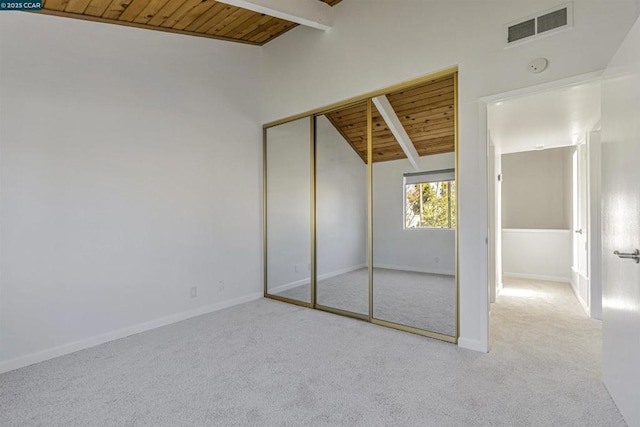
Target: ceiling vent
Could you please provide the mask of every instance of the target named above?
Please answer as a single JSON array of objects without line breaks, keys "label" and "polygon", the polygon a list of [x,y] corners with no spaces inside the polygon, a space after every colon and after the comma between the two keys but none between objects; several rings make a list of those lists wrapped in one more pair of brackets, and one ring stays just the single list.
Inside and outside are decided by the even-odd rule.
[{"label": "ceiling vent", "polygon": [[508,47],[530,41],[568,29],[573,28],[573,3],[569,2],[562,5],[510,23],[505,26],[506,38],[506,46]]}]

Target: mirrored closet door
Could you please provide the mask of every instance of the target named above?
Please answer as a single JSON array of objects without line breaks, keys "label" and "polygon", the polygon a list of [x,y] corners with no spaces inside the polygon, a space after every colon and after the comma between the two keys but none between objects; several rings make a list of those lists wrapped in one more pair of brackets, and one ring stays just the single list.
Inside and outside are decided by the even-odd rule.
[{"label": "mirrored closet door", "polygon": [[266,293],[274,297],[302,303],[311,304],[311,260],[312,202],[311,135],[312,117],[306,117],[301,119],[270,127],[265,130],[264,152],[265,160],[265,249]]},{"label": "mirrored closet door", "polygon": [[401,325],[409,330],[428,331],[440,338],[457,337],[456,316],[456,228],[457,216],[456,201],[455,108],[455,76],[448,76],[374,99],[372,143],[373,153],[373,318],[385,324]]},{"label": "mirrored closet door", "polygon": [[316,305],[320,308],[338,310],[361,316],[368,317],[369,309],[369,284],[367,264],[367,170],[366,158],[367,140],[366,134],[367,114],[366,103],[359,104],[316,116],[315,149],[316,175],[316,263],[317,268],[316,285]]},{"label": "mirrored closet door", "polygon": [[457,343],[458,329],[457,241],[457,73],[454,69],[316,111],[303,119],[284,120],[265,126],[265,296],[356,318],[377,324]]}]

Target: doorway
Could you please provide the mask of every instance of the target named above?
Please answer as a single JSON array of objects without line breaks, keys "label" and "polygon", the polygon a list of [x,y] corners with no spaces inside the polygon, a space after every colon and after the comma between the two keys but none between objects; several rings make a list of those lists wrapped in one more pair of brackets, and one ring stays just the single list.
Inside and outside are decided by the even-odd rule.
[{"label": "doorway", "polygon": [[598,264],[600,247],[599,224],[599,148],[600,82],[596,75],[548,85],[515,94],[504,94],[487,100],[490,212],[490,246],[489,291],[490,301],[495,304],[503,294],[534,295],[551,282],[572,292],[582,307],[586,317],[599,318],[601,311],[601,290]]}]

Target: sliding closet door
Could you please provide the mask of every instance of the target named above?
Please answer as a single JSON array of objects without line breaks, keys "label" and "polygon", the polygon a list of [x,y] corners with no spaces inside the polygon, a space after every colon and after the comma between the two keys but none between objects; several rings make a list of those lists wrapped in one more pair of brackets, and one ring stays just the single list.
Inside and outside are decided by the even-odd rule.
[{"label": "sliding closet door", "polygon": [[310,117],[268,125],[265,130],[265,295],[280,300],[362,319],[377,324],[457,343],[458,329],[457,254],[457,73],[448,70],[410,85],[397,86],[386,93],[377,92],[369,98],[319,110]]},{"label": "sliding closet door", "polygon": [[367,258],[367,221],[366,108],[366,102],[316,117],[315,151],[316,155],[316,249],[317,265],[316,292],[316,305],[320,308],[368,317],[369,305]]},{"label": "sliding closet door", "polygon": [[457,210],[456,206],[455,103],[455,75],[447,77],[374,99],[372,141],[373,169],[372,186],[373,210],[373,322],[455,342],[457,334],[456,237]]},{"label": "sliding closet door", "polygon": [[[312,118],[305,118],[282,124],[266,129],[265,134],[265,247],[266,293],[277,298],[300,303],[311,304],[312,300],[311,278],[312,182],[311,132]],[[238,193],[241,198],[241,188]]]}]

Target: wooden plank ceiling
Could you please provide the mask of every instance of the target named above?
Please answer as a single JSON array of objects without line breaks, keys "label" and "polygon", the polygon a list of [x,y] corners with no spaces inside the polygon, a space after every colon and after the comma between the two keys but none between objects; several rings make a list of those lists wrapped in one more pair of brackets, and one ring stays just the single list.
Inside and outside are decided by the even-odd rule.
[{"label": "wooden plank ceiling", "polygon": [[[450,75],[403,90],[387,94],[388,99],[420,156],[424,156],[455,151],[455,105],[454,76]],[[366,103],[326,114],[327,118],[349,143],[366,164],[367,130]],[[372,117],[373,127],[373,163],[406,158],[405,154],[374,105]]]},{"label": "wooden plank ceiling", "polygon": [[[148,29],[219,39],[258,45],[263,45],[299,25],[288,21],[211,0],[44,0],[43,9],[40,13],[86,20],[116,24]],[[320,0],[332,6],[342,0]]]}]

